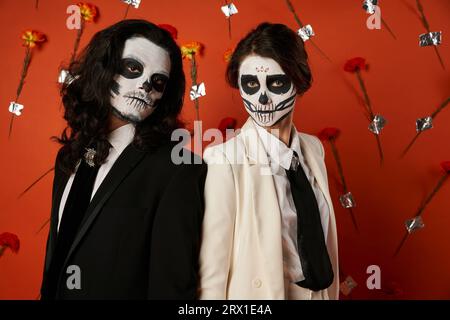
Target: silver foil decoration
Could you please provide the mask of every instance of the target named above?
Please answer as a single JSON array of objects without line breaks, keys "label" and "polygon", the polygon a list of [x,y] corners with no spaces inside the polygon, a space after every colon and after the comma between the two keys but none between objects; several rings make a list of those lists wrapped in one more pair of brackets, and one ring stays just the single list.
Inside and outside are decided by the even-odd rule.
[{"label": "silver foil decoration", "polygon": [[375,115],[374,119],[373,119],[368,128],[369,130],[375,134],[379,135],[384,127],[386,123],[386,119],[383,116],[379,115]]},{"label": "silver foil decoration", "polygon": [[373,14],[376,12],[376,7],[378,4],[378,0],[365,0],[363,1],[363,5],[362,7],[367,13],[372,15]]},{"label": "silver foil decoration", "polygon": [[86,148],[86,153],[84,155],[85,162],[91,167],[94,167],[95,165],[95,161],[96,150],[91,148]]},{"label": "silver foil decoration", "polygon": [[139,6],[141,2],[141,0],[121,0],[126,4],[131,5],[135,8],[137,9]]},{"label": "silver foil decoration", "polygon": [[339,199],[342,206],[342,207],[347,209],[356,207],[356,205],[355,201],[351,192],[347,192],[346,194],[340,196]]},{"label": "silver foil decoration", "polygon": [[229,4],[221,7],[221,9],[222,11],[227,18],[230,17],[230,16],[238,13],[236,6],[232,3]]},{"label": "silver foil decoration", "polygon": [[419,132],[431,129],[432,128],[433,128],[432,118],[431,116],[427,116],[429,117],[420,118],[416,120],[416,131]]},{"label": "silver foil decoration", "polygon": [[428,46],[432,46],[432,45],[436,46],[441,44],[442,36],[442,32],[440,31],[438,32],[432,32],[419,35],[419,46],[421,47]]},{"label": "silver foil decoration", "polygon": [[24,105],[14,102],[10,102],[9,109],[8,107],[9,112],[10,112],[16,115],[16,116],[20,116],[22,113],[23,108],[24,110]]},{"label": "silver foil decoration", "polygon": [[75,81],[75,77],[74,77],[66,70],[61,70],[61,71],[58,78],[58,82],[62,84],[65,83],[67,83],[69,85],[74,79]]},{"label": "silver foil decoration", "polygon": [[340,284],[340,290],[344,295],[348,296],[357,285],[356,281],[350,276],[347,276],[345,280]]},{"label": "silver foil decoration", "polygon": [[298,30],[298,35],[301,37],[303,41],[306,41],[310,39],[311,37],[315,35],[314,30],[313,32],[312,26],[308,24],[304,26]]},{"label": "silver foil decoration", "polygon": [[202,82],[201,84],[192,86],[190,92],[190,99],[193,100],[206,95],[205,86],[206,85]]},{"label": "silver foil decoration", "polygon": [[421,216],[417,216],[417,217],[410,219],[406,220],[405,222],[405,226],[409,234],[410,234],[416,231],[417,230],[424,228],[425,225],[423,221]]}]

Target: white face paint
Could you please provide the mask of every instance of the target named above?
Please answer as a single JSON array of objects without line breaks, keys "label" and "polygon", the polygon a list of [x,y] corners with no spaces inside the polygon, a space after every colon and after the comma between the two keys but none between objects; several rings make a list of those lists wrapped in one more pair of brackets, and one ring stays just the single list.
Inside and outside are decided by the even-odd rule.
[{"label": "white face paint", "polygon": [[156,45],[147,39],[142,37],[134,37],[126,40],[122,56],[122,63],[121,72],[115,78],[116,83],[112,89],[112,94],[111,103],[115,115],[119,118],[126,121],[136,123],[142,121],[150,115],[156,107],[156,103],[162,96],[169,77],[171,65],[169,54],[166,50]]},{"label": "white face paint", "polygon": [[269,127],[274,125],[288,114],[294,108],[296,97],[296,89],[291,80],[285,73],[277,62],[272,59],[254,55],[250,55],[243,60],[239,69],[239,85],[240,93],[243,99],[246,110],[259,126]]}]

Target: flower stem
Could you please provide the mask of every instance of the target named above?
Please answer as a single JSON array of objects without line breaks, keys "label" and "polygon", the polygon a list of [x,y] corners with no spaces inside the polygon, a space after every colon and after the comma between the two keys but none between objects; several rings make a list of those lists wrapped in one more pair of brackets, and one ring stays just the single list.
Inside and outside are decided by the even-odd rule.
[{"label": "flower stem", "polygon": [[[344,191],[344,194],[348,193],[348,190],[343,171],[343,167],[341,161],[337,148],[335,144],[335,140],[330,138],[329,142],[330,142],[332,152],[338,168],[338,171]],[[352,208],[347,208],[349,211],[352,221],[353,225],[358,233],[359,231],[355,216],[353,212]]]},{"label": "flower stem", "polygon": [[333,139],[331,140],[329,140],[331,147],[332,152],[338,168],[338,171],[341,181],[344,191],[344,193],[347,193],[348,191],[347,185],[345,179],[343,171],[343,169],[340,157],[337,149],[335,144],[335,140]]},{"label": "flower stem", "polygon": [[410,232],[406,231],[402,239],[396,249],[394,255],[394,257],[397,256],[403,246],[405,242],[408,237],[409,233]]},{"label": "flower stem", "polygon": [[84,30],[84,25],[85,23],[83,18],[82,17],[80,27],[77,31],[74,47],[72,55],[70,62],[71,65],[75,60],[78,49],[80,42],[80,40]]},{"label": "flower stem", "polygon": [[[28,45],[28,47],[26,47],[25,55],[23,64],[19,83],[18,87],[16,91],[16,97],[14,102],[18,102],[25,80],[27,74],[31,59],[31,49]],[[15,117],[15,113],[12,113],[10,121],[8,136],[8,140],[11,136],[13,127],[13,122]]]},{"label": "flower stem", "polygon": [[128,4],[126,8],[125,15],[124,13],[124,18],[122,19],[126,19],[129,11],[129,9],[131,5],[132,4]]},{"label": "flower stem", "polygon": [[[419,11],[421,20],[423,25],[428,33],[430,33],[430,27],[427,19],[424,12],[423,7],[420,0],[416,0],[417,7]],[[436,54],[441,65],[444,70],[446,69],[444,63],[440,54],[438,50],[437,46],[433,46]]]},{"label": "flower stem", "polygon": [[424,210],[426,207],[428,205],[439,190],[447,179],[449,175],[448,173],[445,173],[440,179],[436,185],[433,190],[429,195],[421,206],[420,206],[415,215],[416,217],[421,215]]},{"label": "flower stem", "polygon": [[50,222],[50,218],[48,218],[38,230],[36,233],[36,235],[39,234],[42,229]]},{"label": "flower stem", "polygon": [[19,198],[20,198],[27,192],[36,184],[41,180],[48,174],[55,169],[54,168],[53,166],[52,168],[48,170],[37,179],[21,193],[18,197]]},{"label": "flower stem", "polygon": [[403,158],[413,145],[422,132],[423,131],[418,131],[420,132],[417,132],[413,139],[411,141],[408,145],[404,150],[402,153],[401,157]]},{"label": "flower stem", "polygon": [[359,67],[356,71],[356,75],[362,91],[363,93],[364,99],[368,113],[370,118],[369,121],[372,121],[374,117],[374,115],[372,109],[371,103],[365,84],[361,75],[361,74]]},{"label": "flower stem", "polygon": [[[431,115],[431,118],[434,120],[437,115],[448,105],[450,101],[450,97],[448,97]],[[401,157],[404,157],[409,150],[413,145],[417,139],[423,131],[418,131],[412,140],[405,149],[402,154]]]},{"label": "flower stem", "polygon": [[[421,216],[424,210],[442,186],[443,184],[447,179],[449,175],[448,173],[445,173],[440,179],[437,184],[433,190],[422,205],[420,206],[415,215],[415,217]],[[400,243],[397,248],[394,254],[394,257],[397,256],[404,244],[409,235],[409,234],[408,230],[406,232]]]},{"label": "flower stem", "polygon": [[[359,67],[356,71],[356,75],[362,91],[363,92],[364,100],[365,100],[366,108],[370,118],[369,121],[373,121],[374,117],[374,114],[372,108],[370,99],[364,82],[360,72],[360,71]],[[377,146],[380,158],[380,162],[382,165],[384,158],[383,152],[382,148],[381,141],[379,134],[375,134],[376,138]]]},{"label": "flower stem", "polygon": [[423,26],[424,26],[428,33],[430,33],[430,29],[429,24],[424,13],[423,7],[420,1],[421,0],[416,0],[417,7],[419,11]]},{"label": "flower stem", "polygon": [[395,40],[397,40],[396,36],[395,35],[392,30],[383,18],[381,16],[381,22],[382,24],[388,31]]},{"label": "flower stem", "polygon": [[449,97],[432,113],[431,117],[434,119],[437,115],[440,112],[448,105],[450,101],[450,97]]},{"label": "flower stem", "polygon": [[21,93],[27,73],[31,59],[31,51],[30,47],[26,47],[26,50],[20,79],[18,87],[16,93],[16,97],[15,101],[17,102]]},{"label": "flower stem", "polygon": [[292,4],[290,0],[286,0],[286,3],[289,9],[292,13],[294,15],[294,19],[295,19],[300,28],[303,27],[303,24],[299,18],[295,11],[295,9]]},{"label": "flower stem", "polygon": [[440,54],[437,46],[435,45],[433,46],[438,59],[443,69],[446,70],[443,60]]},{"label": "flower stem", "polygon": [[381,139],[379,134],[375,134],[377,145],[378,150],[380,159],[380,165],[382,165],[384,160],[384,156],[382,147],[381,143]]}]

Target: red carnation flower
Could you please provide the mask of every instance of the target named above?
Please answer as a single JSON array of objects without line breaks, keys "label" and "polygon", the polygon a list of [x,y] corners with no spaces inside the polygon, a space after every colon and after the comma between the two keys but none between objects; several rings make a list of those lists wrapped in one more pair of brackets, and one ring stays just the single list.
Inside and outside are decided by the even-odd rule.
[{"label": "red carnation flower", "polygon": [[355,57],[357,58],[353,58],[347,61],[344,66],[344,70],[347,72],[353,73],[357,71],[358,70],[363,70],[367,68],[366,62],[364,58],[360,57]]},{"label": "red carnation flower", "polygon": [[177,29],[173,26],[169,24],[159,24],[158,27],[165,30],[170,33],[170,34],[174,40],[176,40],[178,35],[178,33]]},{"label": "red carnation flower", "polygon": [[328,140],[334,140],[339,136],[340,132],[341,131],[337,128],[324,128],[324,129],[320,131],[318,135],[319,139],[323,141]]},{"label": "red carnation flower", "polygon": [[7,232],[3,232],[5,233],[0,234],[0,252],[4,250],[1,250],[8,247],[15,253],[19,252],[20,247],[20,241],[17,235]]},{"label": "red carnation flower", "polygon": [[235,118],[227,117],[221,120],[219,125],[218,128],[222,133],[225,137],[226,129],[235,129],[237,122],[237,121]]},{"label": "red carnation flower", "polygon": [[445,162],[441,162],[441,166],[444,171],[449,174],[450,174],[450,161],[443,161]]}]

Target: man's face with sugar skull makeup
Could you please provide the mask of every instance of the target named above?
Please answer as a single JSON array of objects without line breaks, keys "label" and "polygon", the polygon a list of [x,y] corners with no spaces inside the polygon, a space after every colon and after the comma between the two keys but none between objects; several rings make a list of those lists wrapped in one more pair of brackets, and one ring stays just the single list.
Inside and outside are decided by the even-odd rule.
[{"label": "man's face with sugar skull makeup", "polygon": [[296,89],[291,80],[285,73],[280,66],[275,60],[255,55],[248,55],[242,62],[239,69],[239,88],[246,110],[258,125],[265,127],[269,127],[274,125],[290,113],[294,107],[296,96]]},{"label": "man's face with sugar skull makeup", "polygon": [[153,112],[162,96],[169,78],[171,64],[168,52],[147,39],[142,37],[133,37],[125,41],[121,63],[121,71],[116,77],[112,92],[111,104],[115,115],[119,118],[126,121],[134,123],[142,121],[146,118]]}]

